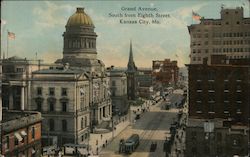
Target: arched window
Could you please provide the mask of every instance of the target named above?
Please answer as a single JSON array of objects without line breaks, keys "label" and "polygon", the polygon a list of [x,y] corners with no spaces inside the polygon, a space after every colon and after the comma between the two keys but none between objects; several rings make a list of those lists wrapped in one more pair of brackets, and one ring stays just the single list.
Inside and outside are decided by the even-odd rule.
[{"label": "arched window", "polygon": [[53,119],[49,119],[49,129],[50,131],[54,131],[54,120]]},{"label": "arched window", "polygon": [[62,120],[62,129],[63,131],[67,131],[67,121],[66,120]]}]

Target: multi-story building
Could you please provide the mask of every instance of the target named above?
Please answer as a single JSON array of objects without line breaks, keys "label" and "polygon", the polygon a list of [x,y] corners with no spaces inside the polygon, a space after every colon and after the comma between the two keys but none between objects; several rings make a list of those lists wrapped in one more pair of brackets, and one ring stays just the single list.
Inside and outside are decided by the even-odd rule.
[{"label": "multi-story building", "polygon": [[[80,70],[72,69],[68,67],[58,67],[56,68],[46,69],[34,72],[33,71],[32,88],[32,92],[30,96],[32,98],[30,108],[31,110],[35,110],[41,112],[44,119],[42,125],[43,125],[42,130],[43,134],[44,144],[57,144],[61,145],[67,143],[75,143],[76,140],[78,144],[79,143],[83,143],[87,141],[89,136],[90,118],[90,83],[88,74],[87,74]],[[95,119],[100,120],[101,118],[97,113]],[[46,143],[49,139],[50,143]]]},{"label": "multi-story building", "polygon": [[[249,134],[250,104],[249,93],[250,95],[250,59],[226,59],[226,55],[211,55],[211,65],[207,64],[207,60],[204,60],[204,64],[187,64],[189,72],[189,116],[188,125],[186,129],[186,156],[190,157],[196,154],[196,156],[220,156],[224,157],[236,155],[241,155],[239,156],[247,155]],[[194,143],[204,143],[204,145],[194,145]]]},{"label": "multi-story building", "polygon": [[[206,118],[225,118],[225,119],[229,118],[236,122],[240,122],[246,124],[248,123],[249,113],[249,98],[248,98],[250,86],[249,83],[250,65],[242,65],[238,59],[239,64],[233,60],[228,60],[223,64],[218,62],[210,65],[205,64],[192,64],[188,65],[189,75],[189,117]],[[220,56],[211,56],[217,58]]]},{"label": "multi-story building", "polygon": [[1,140],[2,146],[1,144],[2,155],[6,156],[11,156],[32,157],[36,157],[41,155],[41,124],[42,118],[40,112],[26,111],[4,110],[3,109],[2,131]]},{"label": "multi-story building", "polygon": [[113,114],[123,115],[128,113],[129,105],[128,107],[127,90],[127,77],[124,69],[119,69],[114,67],[110,67],[107,71],[109,73],[108,75],[110,78],[110,90],[111,94],[110,96],[112,100],[112,104]]},{"label": "multi-story building", "polygon": [[16,57],[3,60],[3,104],[10,109],[25,110],[36,110],[41,112],[44,118],[42,133],[43,137],[50,139],[51,141],[44,143],[49,145],[56,144],[61,145],[67,143],[80,144],[88,142],[88,135],[95,127],[103,122],[107,123],[111,123],[112,109],[111,101],[109,91],[109,79],[106,74],[105,67],[102,61],[97,59],[96,40],[97,35],[94,31],[94,25],[91,18],[85,12],[83,8],[77,8],[76,12],[69,18],[65,27],[66,29],[63,35],[64,40],[63,53],[63,58],[56,61],[55,64],[48,65],[40,64],[40,61],[32,61]]},{"label": "multi-story building", "polygon": [[139,68],[138,71],[137,80],[138,78],[138,95],[141,97],[148,99],[150,99],[150,98],[153,94],[153,85],[154,77],[152,75],[152,69],[150,68]]},{"label": "multi-story building", "polygon": [[26,58],[22,58],[15,56],[2,60],[2,70],[3,74],[2,79],[2,89],[3,107],[7,107],[8,109],[23,110],[28,110],[29,99],[29,95],[31,95],[31,84],[32,72],[38,70],[42,69],[47,68],[52,65],[42,63],[42,60],[27,60]]},{"label": "multi-story building", "polygon": [[94,25],[91,18],[85,13],[84,8],[77,8],[76,12],[68,19],[66,26],[66,30],[63,35],[64,39],[63,58],[56,61],[57,67],[37,71],[33,73],[32,84],[33,82],[32,95],[33,103],[30,104],[31,109],[40,110],[45,118],[43,122],[44,126],[43,133],[44,136],[48,135],[54,139],[55,143],[62,145],[66,143],[80,144],[88,142],[89,132],[93,131],[94,127],[104,122],[111,123],[112,107],[108,89],[109,91],[109,79],[106,75],[104,63],[97,59],[96,40],[97,35],[94,31]]},{"label": "multi-story building", "polygon": [[[229,9],[221,8],[221,19],[206,19],[202,18],[200,24],[193,24],[188,27],[191,41],[190,43],[191,49],[190,55],[191,57],[190,64],[187,65],[188,69],[189,101],[189,118],[186,130],[186,152],[185,156],[202,156],[206,157],[211,156],[219,156],[224,157],[237,155],[240,156],[248,156],[249,140],[250,98],[249,100],[250,88],[250,34],[249,30],[250,24],[250,18],[244,18],[243,13],[243,8]],[[194,144],[199,142],[199,145]]]},{"label": "multi-story building", "polygon": [[127,90],[128,100],[136,100],[138,96],[138,81],[137,79],[138,71],[134,61],[133,56],[132,43],[130,40],[130,47],[129,60],[128,62],[126,74],[127,74]]},{"label": "multi-story building", "polygon": [[177,61],[170,61],[170,59],[166,59],[164,60],[156,60],[152,62],[152,65],[153,75],[155,78],[156,83],[159,83],[163,85],[176,85],[176,84],[178,81],[179,69],[177,63]]},{"label": "multi-story building", "polygon": [[191,52],[190,55],[190,64],[202,64],[204,58],[208,58],[208,62],[210,62],[210,54],[225,54],[229,58],[250,58],[250,29],[249,31],[250,23],[250,18],[243,17],[243,7],[238,7],[235,9],[222,8],[220,13],[222,18],[218,19],[201,18],[200,23],[198,24],[193,24],[188,27],[191,42],[190,43]]},{"label": "multi-story building", "polygon": [[188,126],[186,130],[186,152],[185,157],[209,157],[214,156],[222,157],[243,156],[247,156],[248,154],[249,131],[249,127],[245,125],[239,125],[235,124],[229,125],[225,119],[218,119],[220,118],[210,119],[209,121],[202,119],[193,118],[189,118],[188,122]]}]

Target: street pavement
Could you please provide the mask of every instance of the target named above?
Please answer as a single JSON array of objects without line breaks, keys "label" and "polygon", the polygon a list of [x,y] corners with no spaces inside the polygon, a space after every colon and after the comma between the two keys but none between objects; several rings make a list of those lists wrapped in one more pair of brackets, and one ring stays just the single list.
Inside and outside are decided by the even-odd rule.
[{"label": "street pavement", "polygon": [[[119,154],[119,143],[121,139],[125,139],[129,138],[132,134],[139,134],[140,138],[140,144],[135,151],[129,156],[133,157],[165,157],[165,153],[163,150],[163,145],[166,138],[166,137],[170,137],[170,133],[169,129],[171,125],[171,123],[177,119],[177,114],[179,111],[178,109],[162,110],[161,107],[164,103],[165,102],[160,102],[155,105],[150,106],[149,111],[143,113],[140,119],[138,120],[134,123],[134,121],[127,127],[118,135],[104,148],[102,150],[99,154],[100,157],[116,157],[127,156],[129,155],[123,154]],[[157,147],[155,151],[154,152],[150,152],[150,147],[152,143],[152,142],[157,143]]]}]

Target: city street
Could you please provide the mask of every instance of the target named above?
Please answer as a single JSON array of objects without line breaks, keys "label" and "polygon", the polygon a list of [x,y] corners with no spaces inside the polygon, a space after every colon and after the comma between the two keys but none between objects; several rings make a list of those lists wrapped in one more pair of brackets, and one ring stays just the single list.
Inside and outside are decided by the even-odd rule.
[{"label": "city street", "polygon": [[[138,119],[134,124],[134,122],[130,125],[122,132],[105,148],[100,152],[100,156],[103,157],[111,157],[128,156],[125,154],[119,154],[119,143],[121,139],[125,139],[129,138],[132,134],[139,134],[140,138],[140,143],[136,150],[129,156],[134,157],[151,157],[155,156],[159,157],[163,157],[165,156],[165,152],[163,150],[163,145],[166,138],[170,136],[170,132],[169,129],[172,122],[176,120],[176,118],[178,111],[177,109],[166,110],[162,110],[161,107],[165,102],[159,102],[159,103],[150,107],[150,111],[143,113],[140,119]],[[152,142],[157,143],[157,147],[155,151],[154,152],[150,152],[150,147]]]}]

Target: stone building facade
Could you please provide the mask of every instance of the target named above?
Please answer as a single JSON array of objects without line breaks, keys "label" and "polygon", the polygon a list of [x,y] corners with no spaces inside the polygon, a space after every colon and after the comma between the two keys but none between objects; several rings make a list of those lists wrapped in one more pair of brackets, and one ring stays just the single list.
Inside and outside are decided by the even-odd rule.
[{"label": "stone building facade", "polygon": [[124,69],[120,69],[112,67],[109,67],[107,71],[110,78],[110,91],[112,102],[113,115],[123,115],[128,113],[129,105],[128,107],[127,90],[127,77]]},{"label": "stone building facade", "polygon": [[37,70],[44,69],[45,69],[52,65],[42,63],[42,60],[29,60],[25,58],[21,58],[17,56],[15,56],[2,60],[2,85],[3,107],[7,107],[8,109],[21,110],[28,110],[29,99],[29,95],[31,95],[31,84],[32,72]]},{"label": "stone building facade", "polygon": [[[64,40],[63,53],[63,59],[58,59],[55,63],[59,66],[34,72],[32,80],[33,82],[33,91],[32,104],[37,104],[31,109],[41,109],[45,119],[43,124],[45,126],[43,135],[49,134],[51,139],[53,135],[52,142],[61,145],[67,143],[80,144],[84,143],[87,144],[90,132],[94,131],[95,127],[104,122],[111,123],[112,109],[111,101],[109,93],[109,79],[106,74],[105,67],[102,61],[97,59],[96,40],[97,35],[94,31],[94,25],[90,17],[85,13],[84,8],[77,8],[75,13],[69,18],[65,27],[66,29],[63,35]],[[44,95],[35,95],[42,90]],[[44,106],[41,108],[38,106]]]},{"label": "stone building facade", "polygon": [[75,13],[69,18],[65,27],[66,29],[63,35],[64,40],[63,53],[63,58],[58,60],[53,64],[48,65],[40,64],[40,61],[33,61],[17,57],[11,57],[2,61],[3,69],[3,105],[10,109],[25,110],[33,110],[40,111],[44,117],[42,132],[42,137],[49,139],[46,145],[58,144],[60,146],[66,143],[81,144],[88,143],[89,133],[94,131],[95,127],[103,122],[107,123],[111,123],[112,109],[111,101],[109,92],[109,78],[106,73],[105,66],[102,61],[97,59],[96,40],[97,35],[94,31],[94,25],[91,18],[85,13],[84,8],[77,8]]},{"label": "stone building facade", "polygon": [[191,51],[190,56],[190,64],[202,64],[204,58],[208,58],[208,62],[210,62],[210,54],[225,54],[229,58],[250,58],[250,29],[249,31],[250,24],[250,18],[243,17],[243,7],[238,7],[233,9],[222,8],[220,13],[221,15],[221,19],[217,19],[201,18],[200,24],[193,24],[188,27],[191,42],[190,43],[190,47]]}]

